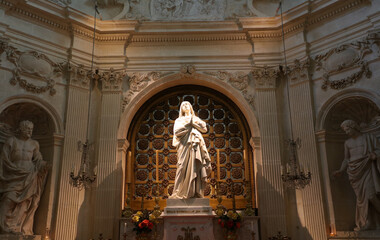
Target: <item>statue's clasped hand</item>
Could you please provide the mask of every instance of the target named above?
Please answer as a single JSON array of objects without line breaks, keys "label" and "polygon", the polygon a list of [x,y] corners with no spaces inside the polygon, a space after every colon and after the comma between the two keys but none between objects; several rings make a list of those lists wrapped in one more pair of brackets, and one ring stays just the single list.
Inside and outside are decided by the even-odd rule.
[{"label": "statue's clasped hand", "polygon": [[376,153],[372,152],[371,153],[370,152],[368,156],[370,160],[376,160],[377,158],[377,157]]}]

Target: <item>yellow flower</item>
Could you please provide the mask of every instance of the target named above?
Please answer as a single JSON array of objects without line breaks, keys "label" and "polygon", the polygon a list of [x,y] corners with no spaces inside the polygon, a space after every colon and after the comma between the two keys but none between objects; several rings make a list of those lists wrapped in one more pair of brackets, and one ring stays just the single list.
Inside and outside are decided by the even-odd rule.
[{"label": "yellow flower", "polygon": [[232,219],[235,220],[238,218],[238,213],[235,212],[232,216]]},{"label": "yellow flower", "polygon": [[137,216],[142,217],[143,215],[144,214],[140,211],[139,210],[136,214]]},{"label": "yellow flower", "polygon": [[149,220],[151,221],[155,221],[156,217],[155,215],[151,214],[149,216]]},{"label": "yellow flower", "polygon": [[227,217],[229,218],[233,218],[234,212],[231,210],[230,209],[227,213]]},{"label": "yellow flower", "polygon": [[133,222],[139,222],[140,218],[138,215],[134,215],[132,219]]},{"label": "yellow flower", "polygon": [[216,215],[220,217],[221,216],[223,215],[225,211],[223,210],[225,209],[219,208],[217,209],[216,210]]}]

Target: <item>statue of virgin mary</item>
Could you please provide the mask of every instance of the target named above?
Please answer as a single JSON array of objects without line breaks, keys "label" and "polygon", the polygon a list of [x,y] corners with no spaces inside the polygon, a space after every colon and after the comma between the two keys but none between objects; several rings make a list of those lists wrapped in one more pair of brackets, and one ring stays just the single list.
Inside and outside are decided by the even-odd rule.
[{"label": "statue of virgin mary", "polygon": [[196,116],[190,103],[190,102],[185,101],[181,103],[179,117],[175,120],[174,129],[173,146],[177,147],[177,167],[174,187],[172,195],[168,198],[175,199],[202,198],[204,197],[203,192],[206,186],[206,179],[211,170],[210,158],[202,134],[207,132],[206,123]]}]

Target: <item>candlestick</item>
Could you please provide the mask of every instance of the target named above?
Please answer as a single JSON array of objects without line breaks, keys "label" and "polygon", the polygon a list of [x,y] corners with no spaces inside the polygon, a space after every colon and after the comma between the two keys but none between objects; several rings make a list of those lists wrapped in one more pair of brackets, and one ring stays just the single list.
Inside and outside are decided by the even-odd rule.
[{"label": "candlestick", "polygon": [[156,150],[156,181],[158,184],[159,180],[159,157],[158,150]]},{"label": "candlestick", "polygon": [[127,229],[127,224],[128,223],[124,222],[124,235],[126,233]]},{"label": "candlestick", "polygon": [[246,150],[245,149],[243,153],[244,155],[243,154],[244,160],[244,167],[245,167],[244,169],[245,173],[244,171],[245,180],[249,180],[249,164],[248,162]]},{"label": "candlestick", "polygon": [[217,176],[218,176],[217,178],[219,182],[220,180],[220,149],[217,149]]},{"label": "candlestick", "polygon": [[128,151],[127,160],[127,172],[126,170],[127,176],[127,183],[131,183],[132,172],[131,167],[132,169],[132,160],[131,151]]}]

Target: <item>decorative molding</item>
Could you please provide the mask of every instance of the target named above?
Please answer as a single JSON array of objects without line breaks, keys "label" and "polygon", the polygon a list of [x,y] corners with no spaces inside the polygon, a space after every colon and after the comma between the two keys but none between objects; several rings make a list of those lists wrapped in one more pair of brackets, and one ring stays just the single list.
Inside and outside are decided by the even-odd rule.
[{"label": "decorative molding", "polygon": [[123,95],[123,112],[125,109],[126,105],[128,105],[135,95],[148,86],[150,83],[155,81],[159,79],[161,75],[160,74],[159,72],[154,72],[142,73],[138,72],[130,75],[128,80],[129,82],[129,90],[125,93]]},{"label": "decorative molding", "polygon": [[275,89],[276,87],[276,83],[279,76],[280,71],[278,67],[279,66],[270,66],[264,65],[266,66],[255,66],[252,70],[252,74],[255,81],[256,87],[257,90],[262,89],[260,90],[269,89]]},{"label": "decorative molding", "polygon": [[101,0],[99,2],[99,6],[103,8],[113,7],[111,8],[119,7],[119,12],[117,12],[112,16],[113,20],[122,19],[136,20],[161,21],[215,21],[229,19],[236,19],[239,17],[249,17],[256,16],[257,11],[252,4],[249,4],[251,0],[238,1],[233,2],[226,0],[200,1],[198,0],[177,0],[173,1],[161,0],[153,0],[135,1],[115,0],[111,1]]},{"label": "decorative molding", "polygon": [[[0,41],[0,48],[1,46],[0,54],[5,51],[7,60],[15,66],[12,72],[14,77],[10,80],[10,84],[13,85],[20,84],[18,85],[27,91],[35,93],[43,93],[49,91],[51,96],[55,95],[56,91],[54,88],[55,84],[54,77],[59,77],[63,72],[64,68],[62,63],[55,63],[45,55],[34,51],[27,51],[23,52],[14,47],[9,45],[6,39],[2,38]],[[45,82],[45,86],[37,86],[22,78],[26,76],[33,77],[39,79]]]},{"label": "decorative molding", "polygon": [[72,1],[70,0],[48,0],[48,1],[58,4],[58,5],[66,7],[67,5],[71,4]]},{"label": "decorative molding", "polygon": [[309,71],[311,65],[309,59],[306,60],[301,62],[300,60],[296,59],[295,58],[294,64],[288,68],[288,74],[287,72],[290,81],[294,83],[303,81],[308,79]]},{"label": "decorative molding", "polygon": [[196,71],[196,67],[194,65],[190,64],[185,64],[187,65],[182,65],[180,68],[180,72],[183,76],[184,77],[191,77]]},{"label": "decorative molding", "polygon": [[116,71],[112,68],[109,69],[111,70],[106,71],[102,71],[99,73],[100,77],[101,78],[99,78],[102,84],[102,90],[105,91],[121,91],[122,84],[123,78],[127,75],[125,70]]},{"label": "decorative molding", "polygon": [[80,87],[88,89],[89,87],[90,81],[90,77],[91,75],[90,70],[86,69],[85,68],[83,65],[78,65],[78,66],[71,63],[68,63],[66,66],[66,71],[68,72],[69,76],[69,84],[70,84],[74,86]]},{"label": "decorative molding", "polygon": [[214,76],[220,80],[221,80],[228,83],[235,88],[241,92],[241,93],[247,101],[251,106],[254,106],[254,97],[253,95],[248,93],[248,90],[250,79],[248,74],[244,72],[237,72],[233,73],[225,71],[220,71],[216,72],[205,72],[205,74],[208,74]]},{"label": "decorative molding", "polygon": [[[324,82],[321,88],[325,90],[329,87],[336,90],[343,89],[354,84],[361,79],[363,75],[370,79],[372,73],[368,66],[368,62],[364,59],[366,55],[372,53],[373,46],[378,46],[378,38],[377,34],[370,34],[363,39],[350,43],[342,45],[336,48],[330,50],[324,54],[318,55],[314,58],[316,66],[316,70],[323,70],[323,78]],[[344,78],[336,80],[331,80],[330,78],[332,75],[340,73],[351,68],[360,68],[360,70]]]},{"label": "decorative molding", "polygon": [[134,43],[142,43],[146,42],[150,43],[155,42],[189,42],[212,41],[243,41],[247,40],[247,34],[238,32],[230,33],[217,33],[199,34],[195,35],[192,33],[185,33],[177,34],[179,33],[154,34],[156,35],[148,34],[142,34],[134,35],[130,42]]}]

